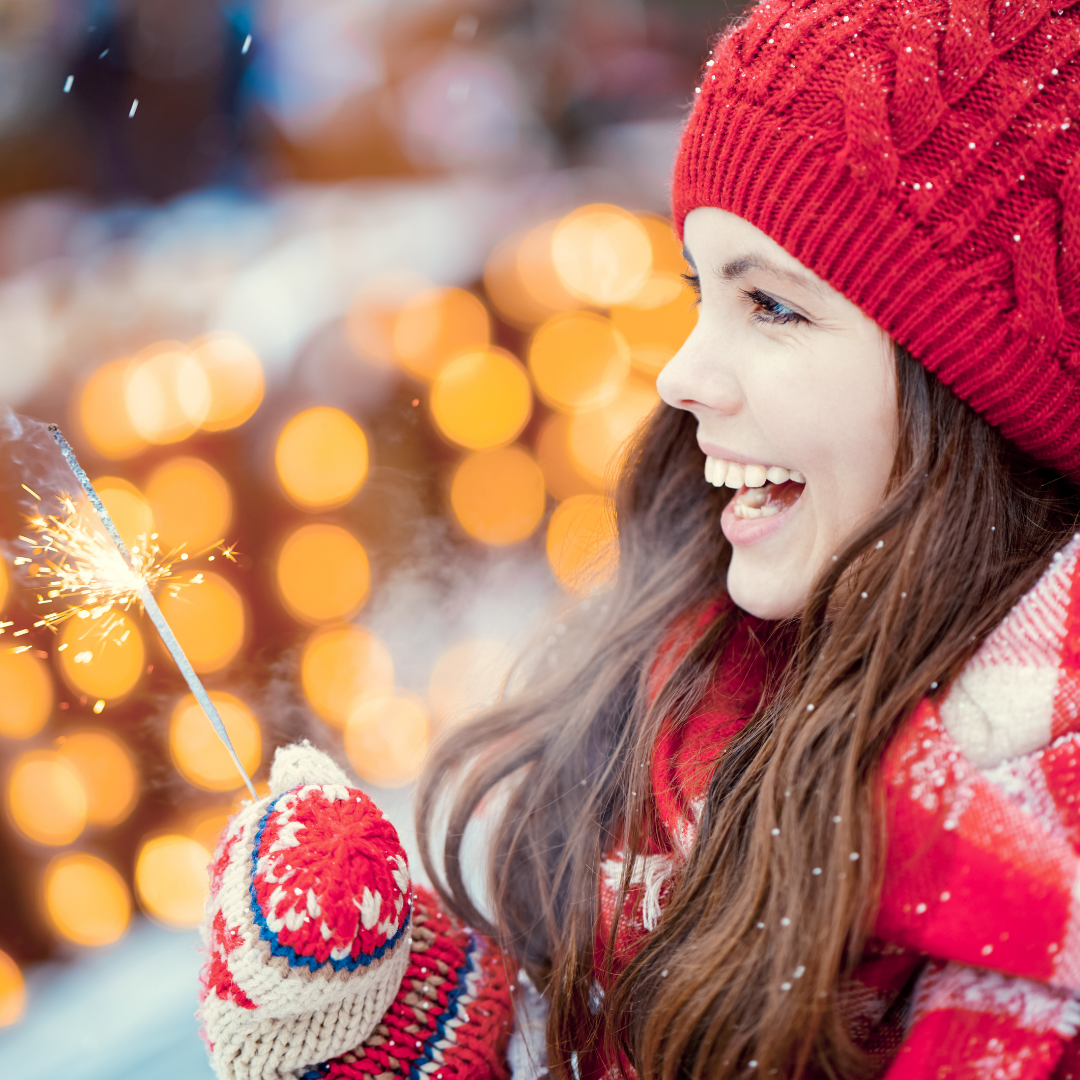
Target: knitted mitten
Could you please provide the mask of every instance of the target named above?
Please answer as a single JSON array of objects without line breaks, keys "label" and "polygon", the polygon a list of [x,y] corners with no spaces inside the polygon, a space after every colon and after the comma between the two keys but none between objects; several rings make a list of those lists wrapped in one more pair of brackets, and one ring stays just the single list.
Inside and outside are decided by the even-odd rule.
[{"label": "knitted mitten", "polygon": [[406,857],[393,827],[329,757],[305,743],[277,750],[271,772],[269,796],[244,806],[228,823],[213,858],[204,939],[209,957],[202,973],[201,1020],[219,1080],[281,1080],[302,1077],[439,1073],[439,1080],[503,1075],[511,1007],[501,956],[491,944],[448,919],[432,895],[411,889]]}]

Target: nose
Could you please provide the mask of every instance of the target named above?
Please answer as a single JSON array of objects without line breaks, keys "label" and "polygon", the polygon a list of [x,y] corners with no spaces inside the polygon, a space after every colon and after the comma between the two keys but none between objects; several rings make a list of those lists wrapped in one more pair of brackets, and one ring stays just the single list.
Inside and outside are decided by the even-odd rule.
[{"label": "nose", "polygon": [[687,410],[697,414],[708,412],[729,416],[738,412],[743,403],[743,396],[737,379],[726,362],[724,345],[707,336],[700,321],[677,353],[659,373],[656,383],[660,396],[669,406]]}]

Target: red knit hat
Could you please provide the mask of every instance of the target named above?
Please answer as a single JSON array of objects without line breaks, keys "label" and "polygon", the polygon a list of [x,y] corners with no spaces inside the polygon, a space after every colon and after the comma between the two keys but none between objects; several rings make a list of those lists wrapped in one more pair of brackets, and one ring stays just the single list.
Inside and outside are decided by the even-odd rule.
[{"label": "red knit hat", "polygon": [[691,208],[708,205],[733,212],[759,228],[863,310],[1015,444],[1042,462],[1080,480],[1080,65],[1080,4],[1042,0],[763,0],[715,46],[683,136],[672,189],[677,230]]}]

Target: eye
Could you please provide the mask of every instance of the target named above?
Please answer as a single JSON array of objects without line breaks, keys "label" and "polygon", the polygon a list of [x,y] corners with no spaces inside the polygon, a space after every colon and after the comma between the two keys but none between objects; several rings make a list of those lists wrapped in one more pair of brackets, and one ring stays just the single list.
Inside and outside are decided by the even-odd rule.
[{"label": "eye", "polygon": [[756,321],[772,325],[780,325],[792,323],[809,322],[807,318],[760,290],[740,290],[743,296],[754,306],[755,310],[752,317]]},{"label": "eye", "polygon": [[701,298],[701,289],[699,276],[695,274],[683,273],[680,276],[683,281],[694,293],[696,297],[695,306],[699,305]]}]

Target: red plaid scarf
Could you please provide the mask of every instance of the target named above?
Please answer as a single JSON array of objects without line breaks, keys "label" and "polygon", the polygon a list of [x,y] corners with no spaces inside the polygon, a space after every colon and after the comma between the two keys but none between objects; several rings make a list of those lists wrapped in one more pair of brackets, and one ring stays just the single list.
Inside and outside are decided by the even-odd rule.
[{"label": "red plaid scarf", "polygon": [[[864,1045],[891,1057],[887,1080],[1005,1078],[1009,1080],[1080,1079],[1080,914],[1080,537],[1059,553],[1033,590],[1023,598],[940,698],[923,701],[884,755],[881,772],[889,836],[880,913],[862,964],[842,993],[853,1031]],[[625,960],[659,920],[672,874],[690,849],[713,766],[724,744],[752,715],[763,689],[764,657],[751,645],[754,623],[746,619],[722,658],[714,686],[689,723],[662,731],[655,754],[652,781],[666,842],[637,860],[615,952]],[[622,852],[612,851],[602,865],[600,939],[609,935],[622,873]],[[902,1029],[881,1022],[913,975],[918,978]],[[679,659],[675,648],[657,662],[661,677]]]}]

